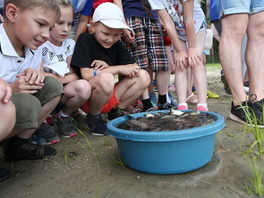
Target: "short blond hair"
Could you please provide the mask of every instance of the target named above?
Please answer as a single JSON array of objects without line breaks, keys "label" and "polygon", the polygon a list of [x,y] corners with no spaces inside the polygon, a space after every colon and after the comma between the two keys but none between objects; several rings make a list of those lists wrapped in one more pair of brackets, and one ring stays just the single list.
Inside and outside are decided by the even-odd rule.
[{"label": "short blond hair", "polygon": [[46,8],[45,9],[54,11],[54,12],[59,19],[61,13],[60,10],[58,3],[56,0],[4,0],[4,7],[5,9],[6,5],[11,4],[9,3],[13,4],[19,8],[19,9],[24,10],[28,10],[38,7]]}]

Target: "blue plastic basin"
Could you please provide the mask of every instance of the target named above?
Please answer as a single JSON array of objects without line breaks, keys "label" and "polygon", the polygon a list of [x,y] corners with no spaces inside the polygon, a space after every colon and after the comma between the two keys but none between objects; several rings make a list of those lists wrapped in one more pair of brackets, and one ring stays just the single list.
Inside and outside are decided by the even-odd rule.
[{"label": "blue plastic basin", "polygon": [[[127,166],[138,171],[147,173],[158,174],[174,174],[188,172],[199,168],[207,164],[211,159],[213,155],[216,133],[225,127],[225,122],[223,116],[212,112],[207,112],[217,117],[217,119],[214,123],[200,127],[197,127],[189,129],[170,131],[146,132],[125,130],[117,128],[117,126],[129,120],[129,116],[120,117],[111,121],[107,124],[108,132],[111,136],[115,137],[118,147],[121,159]],[[145,112],[130,115],[134,118],[142,117],[146,114]],[[155,111],[150,113],[156,113],[161,112],[166,113],[169,111]]]}]

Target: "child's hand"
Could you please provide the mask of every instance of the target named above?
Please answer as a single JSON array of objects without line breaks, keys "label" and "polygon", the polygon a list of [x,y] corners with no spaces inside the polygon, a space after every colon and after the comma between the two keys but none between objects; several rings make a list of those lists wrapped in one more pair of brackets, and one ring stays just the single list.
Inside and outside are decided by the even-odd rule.
[{"label": "child's hand", "polygon": [[189,48],[188,51],[188,60],[190,67],[194,67],[198,65],[201,60],[201,57],[199,56],[196,48]]},{"label": "child's hand", "polygon": [[177,71],[181,71],[181,72],[188,66],[187,59],[188,61],[188,56],[186,52],[184,51],[180,51],[180,53],[179,51],[175,57],[175,60],[174,60],[176,68]]},{"label": "child's hand", "polygon": [[38,90],[42,89],[43,85],[41,84],[37,85],[39,84],[30,84],[28,81],[27,76],[20,76],[19,78],[10,85],[12,89],[12,92],[15,93],[22,93],[35,94]]},{"label": "child's hand", "polygon": [[131,78],[138,77],[140,72],[140,67],[136,64],[131,64],[129,65],[128,65],[124,67],[123,68],[121,72],[122,74]]},{"label": "child's hand", "polygon": [[5,104],[8,103],[10,99],[12,94],[12,90],[8,83],[2,79],[0,77],[0,99],[4,105]]},{"label": "child's hand", "polygon": [[26,77],[23,79],[29,84],[34,85],[41,86],[45,85],[43,83],[45,78],[44,73],[38,70],[31,68],[29,68],[25,70],[22,73],[18,74],[17,73],[17,78],[21,77],[22,76]]},{"label": "child's hand", "polygon": [[110,66],[105,62],[100,60],[94,60],[91,65],[94,69],[99,70],[99,71],[104,69]]},{"label": "child's hand", "polygon": [[127,29],[123,29],[122,34],[123,32],[123,38],[127,41],[125,42],[132,43],[133,43],[135,39],[135,34],[133,30],[131,30],[131,31]]}]

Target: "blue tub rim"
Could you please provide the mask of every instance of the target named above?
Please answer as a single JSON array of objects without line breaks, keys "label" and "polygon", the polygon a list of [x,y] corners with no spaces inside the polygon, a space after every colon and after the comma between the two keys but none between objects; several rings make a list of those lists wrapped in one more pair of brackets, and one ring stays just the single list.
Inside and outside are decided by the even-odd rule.
[{"label": "blue tub rim", "polygon": [[[133,114],[129,116],[123,116],[115,119],[111,121],[107,124],[108,134],[116,138],[126,140],[132,141],[147,142],[162,142],[188,140],[203,137],[209,135],[215,134],[216,133],[225,127],[225,121],[223,116],[213,112],[205,112],[201,111],[200,113],[208,113],[216,116],[217,120],[210,124],[199,127],[196,127],[189,129],[170,131],[133,131],[117,128],[117,126],[129,120],[131,117],[136,118],[144,116],[147,113],[154,113],[152,114],[161,113],[168,113],[170,110],[158,110],[160,111],[145,112]],[[186,111],[191,111],[190,109]]]}]

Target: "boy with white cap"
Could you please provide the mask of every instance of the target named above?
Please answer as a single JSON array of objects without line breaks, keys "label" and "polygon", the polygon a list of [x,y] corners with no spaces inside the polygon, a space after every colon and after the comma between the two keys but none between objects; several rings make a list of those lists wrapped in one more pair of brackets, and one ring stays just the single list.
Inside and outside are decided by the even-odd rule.
[{"label": "boy with white cap", "polygon": [[[144,70],[140,69],[131,56],[128,51],[124,48],[119,40],[123,28],[124,29],[130,29],[123,21],[123,14],[119,7],[112,3],[102,3],[95,10],[91,24],[91,28],[95,34],[82,33],[79,37],[77,41],[71,64],[72,68],[76,68],[82,78],[88,80],[92,88],[91,96],[88,103],[84,105],[83,110],[87,112],[86,123],[93,135],[105,135],[106,131],[106,124],[101,117],[101,113],[108,113],[108,119],[110,120],[125,114],[124,113],[124,109],[135,100],[141,96],[144,90],[148,87],[150,80],[148,73]],[[119,81],[115,84],[114,77],[115,74],[119,75]]]}]

